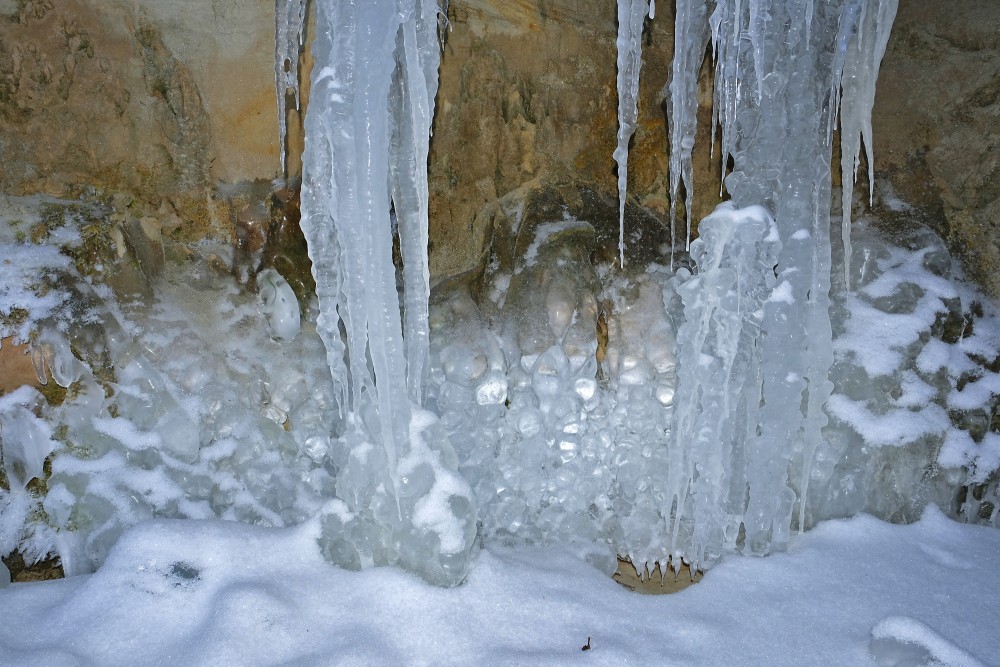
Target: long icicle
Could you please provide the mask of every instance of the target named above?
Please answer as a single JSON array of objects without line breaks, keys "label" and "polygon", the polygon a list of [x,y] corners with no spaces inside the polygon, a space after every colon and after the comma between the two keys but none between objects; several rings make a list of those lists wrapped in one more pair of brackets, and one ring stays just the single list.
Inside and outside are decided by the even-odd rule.
[{"label": "long icicle", "polygon": [[881,62],[886,50],[890,31],[897,11],[898,0],[870,0],[862,9],[856,36],[848,46],[844,64],[842,84],[841,113],[842,240],[844,248],[844,275],[846,287],[850,291],[850,266],[852,253],[851,234],[851,213],[854,185],[860,163],[860,153],[863,141],[867,161],[869,185],[869,206],[872,202],[874,194],[874,169],[871,116],[874,105],[876,82]]},{"label": "long icicle", "polygon": [[300,109],[299,70],[299,55],[302,50],[306,7],[306,0],[275,0],[275,76],[279,131],[279,146],[282,176],[287,175],[287,97],[290,92],[294,95],[296,109]]},{"label": "long icicle", "polygon": [[617,145],[613,155],[618,167],[619,221],[619,254],[620,266],[624,267],[624,215],[627,192],[627,176],[628,144],[636,128],[638,111],[639,72],[641,67],[641,37],[643,25],[646,17],[650,12],[649,0],[618,0],[617,72],[618,110],[618,122]]},{"label": "long icicle", "polygon": [[[708,10],[707,0],[677,0],[675,23],[674,55],[668,88],[671,111],[668,116],[670,135],[670,155],[669,162],[671,243],[675,245],[676,226],[675,221],[676,204],[681,181],[685,185],[686,233],[685,247],[689,250],[692,230],[692,209],[694,190],[692,154],[697,126],[697,90],[698,76],[709,39]],[[674,256],[671,250],[671,263]]]}]

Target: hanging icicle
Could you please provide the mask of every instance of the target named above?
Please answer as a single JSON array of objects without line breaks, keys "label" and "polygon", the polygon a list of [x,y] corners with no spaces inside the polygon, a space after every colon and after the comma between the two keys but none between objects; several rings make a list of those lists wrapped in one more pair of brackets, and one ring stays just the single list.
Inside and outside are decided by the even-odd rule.
[{"label": "hanging icicle", "polygon": [[[303,168],[301,227],[307,240],[320,309],[317,328],[325,344],[332,376],[347,407],[347,441],[355,444],[350,459],[337,478],[337,494],[348,507],[329,514],[321,544],[333,560],[354,566],[398,563],[439,584],[457,584],[466,574],[476,527],[476,513],[471,491],[454,469],[454,454],[432,415],[421,409],[422,380],[427,356],[427,153],[439,61],[437,33],[438,4],[433,0],[320,0],[317,4],[317,29]],[[392,256],[391,202],[397,219],[404,262],[403,319]]]},{"label": "hanging icicle", "polygon": [[287,175],[287,98],[290,93],[294,96],[296,109],[300,109],[299,72],[299,56],[302,49],[306,7],[306,0],[275,0],[275,18],[276,22],[275,41],[275,76],[279,131],[279,146],[282,174]]},{"label": "hanging icicle", "polygon": [[672,247],[676,245],[676,205],[681,182],[685,188],[686,233],[685,248],[689,250],[692,232],[692,210],[694,187],[692,155],[697,127],[697,96],[698,74],[704,59],[709,37],[708,12],[708,0],[678,0],[676,4],[674,54],[670,81],[668,85],[670,111],[668,118],[670,137],[669,175],[671,196],[670,209]]},{"label": "hanging icicle", "polygon": [[639,78],[641,64],[641,36],[644,22],[651,9],[648,0],[618,0],[617,70],[618,120],[617,146],[613,155],[618,167],[619,221],[619,264],[624,267],[624,215],[627,192],[627,178],[628,144],[637,126]]},{"label": "hanging icicle", "polygon": [[874,105],[876,82],[881,62],[887,47],[889,35],[897,10],[898,0],[870,0],[861,10],[861,16],[855,36],[850,42],[845,55],[842,84],[843,92],[840,117],[841,125],[842,238],[844,249],[844,275],[846,287],[850,290],[850,269],[852,250],[850,230],[853,189],[860,163],[860,154],[863,141],[867,162],[869,186],[869,206],[872,202],[874,194],[874,164],[871,116]]}]

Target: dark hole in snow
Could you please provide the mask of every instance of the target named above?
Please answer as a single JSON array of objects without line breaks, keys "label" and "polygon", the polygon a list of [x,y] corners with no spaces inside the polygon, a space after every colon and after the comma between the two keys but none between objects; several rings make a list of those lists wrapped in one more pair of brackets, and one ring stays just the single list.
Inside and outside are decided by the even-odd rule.
[{"label": "dark hole in snow", "polygon": [[192,565],[182,562],[175,562],[170,567],[169,575],[183,581],[195,581],[200,580],[200,571]]}]

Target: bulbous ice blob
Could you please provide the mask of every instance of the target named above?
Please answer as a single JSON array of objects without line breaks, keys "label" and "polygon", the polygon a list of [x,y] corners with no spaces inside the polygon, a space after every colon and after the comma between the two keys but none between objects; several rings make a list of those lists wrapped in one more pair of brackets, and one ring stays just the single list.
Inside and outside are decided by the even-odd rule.
[{"label": "bulbous ice blob", "polygon": [[301,325],[299,305],[293,290],[284,278],[275,269],[265,269],[258,274],[259,296],[260,311],[264,316],[268,323],[272,336],[279,340],[290,341],[298,335]]},{"label": "bulbous ice blob", "polygon": [[673,383],[661,380],[656,386],[655,395],[658,402],[665,407],[673,406],[675,387]]},{"label": "bulbous ice blob", "polygon": [[598,386],[596,380],[588,377],[578,378],[574,384],[574,392],[584,401],[589,401],[594,397],[597,392]]},{"label": "bulbous ice blob", "polygon": [[545,305],[550,326],[557,339],[561,339],[564,335],[572,322],[575,311],[575,295],[570,291],[572,286],[558,282],[554,282],[547,292]]},{"label": "bulbous ice blob", "polygon": [[476,400],[479,405],[498,405],[504,403],[507,397],[508,386],[506,377],[501,371],[490,371],[482,380],[476,388]]},{"label": "bulbous ice blob", "polygon": [[157,422],[155,430],[161,437],[164,447],[185,461],[192,462],[197,459],[201,444],[198,426],[188,416],[181,407],[175,405],[161,416]]},{"label": "bulbous ice blob", "polygon": [[44,385],[47,381],[49,372],[59,386],[66,388],[81,378],[87,367],[75,357],[65,336],[57,330],[50,329],[43,332],[33,346],[31,352],[32,360],[39,382]]},{"label": "bulbous ice blob", "polygon": [[0,450],[3,454],[3,466],[10,488],[18,487],[23,488],[34,478],[42,478],[44,461],[54,450],[56,445],[52,438],[52,428],[48,423],[35,416],[34,411],[44,403],[44,398],[33,388],[25,385],[12,392],[0,397]]}]

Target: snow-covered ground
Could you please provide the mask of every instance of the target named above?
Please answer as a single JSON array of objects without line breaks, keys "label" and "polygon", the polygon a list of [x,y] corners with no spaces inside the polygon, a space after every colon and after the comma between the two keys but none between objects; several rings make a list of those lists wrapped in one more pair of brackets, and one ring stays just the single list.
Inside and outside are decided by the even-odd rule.
[{"label": "snow-covered ground", "polygon": [[[64,665],[696,665],[969,665],[997,663],[1000,649],[996,612],[1000,593],[1000,530],[955,523],[931,507],[919,522],[903,527],[864,516],[825,523],[796,539],[790,552],[762,558],[730,557],[709,572],[702,582],[673,595],[646,596],[628,591],[591,566],[560,550],[490,548],[480,553],[465,584],[449,590],[432,586],[391,566],[352,573],[326,564],[317,546],[318,525],[312,522],[292,529],[264,529],[223,521],[150,521],[127,531],[98,573],[50,582],[12,585],[0,591],[0,665]],[[871,654],[873,632],[883,638],[878,662]]]}]

